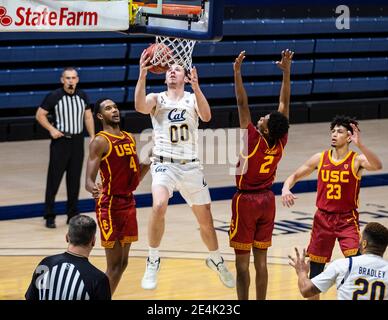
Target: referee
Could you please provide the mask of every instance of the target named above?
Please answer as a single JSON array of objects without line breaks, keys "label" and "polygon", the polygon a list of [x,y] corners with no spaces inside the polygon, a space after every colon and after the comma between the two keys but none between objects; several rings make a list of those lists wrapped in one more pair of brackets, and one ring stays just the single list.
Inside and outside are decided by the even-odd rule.
[{"label": "referee", "polygon": [[[36,113],[36,119],[42,127],[49,131],[51,137],[49,166],[48,170],[45,199],[45,211],[46,227],[51,228],[56,228],[55,220],[56,214],[54,211],[55,198],[59,188],[64,173],[66,170],[67,202],[67,224],[70,218],[78,214],[78,201],[80,186],[80,181],[84,155],[84,136],[83,138],[84,123],[91,139],[94,139],[94,122],[92,113],[87,96],[83,91],[76,88],[79,81],[77,71],[73,68],[65,68],[62,74],[61,80],[63,87],[52,92],[47,95]],[[47,115],[52,115],[53,123],[49,122]]]},{"label": "referee", "polygon": [[69,244],[66,252],[64,253],[47,257],[40,262],[33,274],[31,283],[25,295],[26,300],[111,300],[111,294],[108,277],[89,262],[88,258],[96,240],[96,222],[91,218],[84,215],[78,215],[70,220],[69,224],[69,228],[66,239]]}]

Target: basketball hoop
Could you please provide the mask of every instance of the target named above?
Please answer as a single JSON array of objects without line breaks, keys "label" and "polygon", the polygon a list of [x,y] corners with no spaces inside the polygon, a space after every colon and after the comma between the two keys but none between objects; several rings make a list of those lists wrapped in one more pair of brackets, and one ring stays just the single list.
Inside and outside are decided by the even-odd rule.
[{"label": "basketball hoop", "polygon": [[170,66],[174,64],[180,65],[186,70],[191,70],[192,66],[192,55],[194,46],[196,42],[195,40],[186,39],[182,38],[174,38],[161,36],[157,36],[155,41],[156,45],[153,57],[150,63],[154,65]]}]

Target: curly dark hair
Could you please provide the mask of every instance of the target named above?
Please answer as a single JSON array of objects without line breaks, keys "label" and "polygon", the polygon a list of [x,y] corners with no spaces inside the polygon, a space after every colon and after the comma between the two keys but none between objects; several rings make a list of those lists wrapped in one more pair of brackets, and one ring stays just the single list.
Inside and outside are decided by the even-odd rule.
[{"label": "curly dark hair", "polygon": [[330,130],[334,130],[332,129],[336,126],[342,126],[344,127],[353,134],[353,129],[350,124],[354,124],[358,129],[358,123],[355,119],[348,116],[342,115],[336,115],[332,121],[330,126]]},{"label": "curly dark hair", "polygon": [[363,238],[368,241],[368,246],[375,251],[382,254],[383,255],[385,251],[388,244],[388,229],[383,225],[379,223],[375,222],[371,222],[366,225],[366,226],[363,232]]},{"label": "curly dark hair", "polygon": [[99,99],[98,99],[94,105],[94,109],[93,111],[94,115],[97,115],[97,113],[101,113],[101,103],[105,101],[106,100],[110,100],[110,98],[104,97]]},{"label": "curly dark hair", "polygon": [[289,121],[287,117],[281,113],[277,111],[273,111],[275,112],[271,112],[269,117],[268,124],[269,138],[273,144],[274,143],[275,143],[287,133],[288,133],[289,125]]}]

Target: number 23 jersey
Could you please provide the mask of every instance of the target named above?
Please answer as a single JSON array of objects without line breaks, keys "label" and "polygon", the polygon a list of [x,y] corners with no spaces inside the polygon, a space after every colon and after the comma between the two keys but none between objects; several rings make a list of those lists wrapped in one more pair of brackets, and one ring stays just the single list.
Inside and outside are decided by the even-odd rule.
[{"label": "number 23 jersey", "polygon": [[322,153],[320,163],[318,167],[317,199],[316,206],[321,210],[338,213],[345,213],[354,210],[358,207],[358,200],[360,188],[360,182],[361,178],[357,176],[354,167],[354,162],[357,155],[354,151],[349,151],[345,158],[337,162],[332,159],[332,150],[328,150],[323,152]]},{"label": "number 23 jersey", "polygon": [[177,159],[194,159],[198,158],[198,127],[199,123],[198,119],[197,106],[195,95],[185,91],[183,97],[177,101],[173,101],[169,99],[166,92],[160,92],[157,97],[157,103],[155,108],[151,114],[151,118],[154,131],[154,145],[153,153],[158,156]]}]

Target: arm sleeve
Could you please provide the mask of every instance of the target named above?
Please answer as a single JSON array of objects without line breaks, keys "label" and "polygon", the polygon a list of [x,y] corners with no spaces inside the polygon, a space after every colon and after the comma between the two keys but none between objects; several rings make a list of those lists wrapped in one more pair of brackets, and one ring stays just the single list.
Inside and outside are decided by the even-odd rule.
[{"label": "arm sleeve", "polygon": [[329,290],[330,287],[334,285],[339,274],[338,261],[335,261],[328,265],[328,266],[323,272],[311,279],[311,280],[315,287],[317,287],[321,292],[325,292]]},{"label": "arm sleeve", "polygon": [[109,281],[108,277],[104,274],[103,274],[101,278],[99,280],[96,286],[95,291],[95,300],[111,300],[111,293]]},{"label": "arm sleeve", "polygon": [[56,95],[52,92],[52,93],[47,94],[40,106],[40,107],[49,112],[54,108],[56,103],[57,103]]}]

